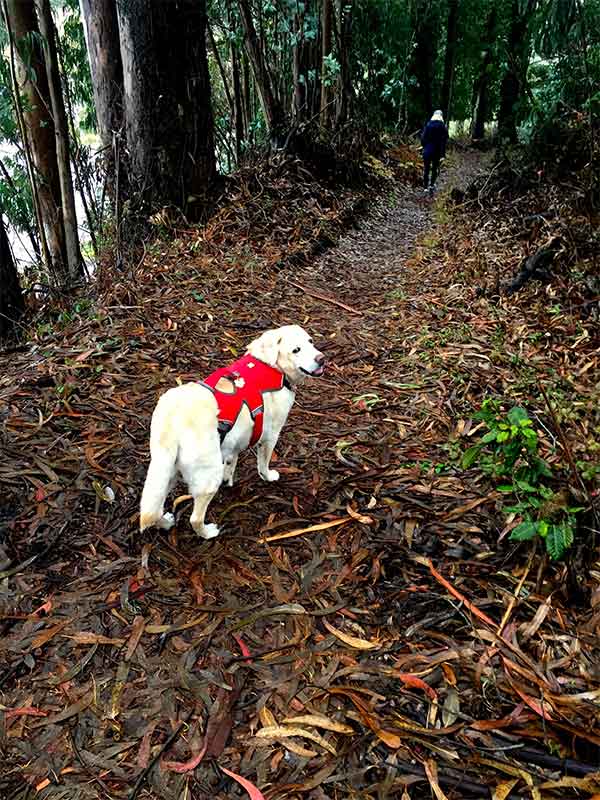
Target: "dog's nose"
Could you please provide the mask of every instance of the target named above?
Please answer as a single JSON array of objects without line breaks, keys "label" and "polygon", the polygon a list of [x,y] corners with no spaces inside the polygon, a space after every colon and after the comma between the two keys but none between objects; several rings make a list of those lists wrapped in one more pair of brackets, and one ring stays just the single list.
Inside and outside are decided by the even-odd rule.
[{"label": "dog's nose", "polygon": [[316,363],[321,366],[325,363],[325,355],[322,353],[318,353],[318,354],[315,358]]}]

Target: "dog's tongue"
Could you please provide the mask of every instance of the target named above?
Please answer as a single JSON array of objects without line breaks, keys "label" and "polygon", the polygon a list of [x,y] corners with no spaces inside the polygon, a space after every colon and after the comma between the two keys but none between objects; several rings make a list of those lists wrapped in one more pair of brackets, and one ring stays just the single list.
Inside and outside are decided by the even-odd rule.
[{"label": "dog's tongue", "polygon": [[323,366],[319,366],[312,374],[315,376],[319,376],[323,375],[324,371],[324,367]]}]

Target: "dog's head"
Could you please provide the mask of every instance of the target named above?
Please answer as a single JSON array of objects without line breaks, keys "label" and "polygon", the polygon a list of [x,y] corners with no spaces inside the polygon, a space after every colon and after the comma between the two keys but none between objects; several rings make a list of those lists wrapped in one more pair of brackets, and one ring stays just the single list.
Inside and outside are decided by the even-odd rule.
[{"label": "dog's head", "polygon": [[274,329],[268,330],[248,345],[247,352],[254,357],[282,371],[293,384],[299,383],[307,376],[319,376],[323,374],[325,361],[325,356],[315,348],[308,333],[297,325],[287,325]]}]

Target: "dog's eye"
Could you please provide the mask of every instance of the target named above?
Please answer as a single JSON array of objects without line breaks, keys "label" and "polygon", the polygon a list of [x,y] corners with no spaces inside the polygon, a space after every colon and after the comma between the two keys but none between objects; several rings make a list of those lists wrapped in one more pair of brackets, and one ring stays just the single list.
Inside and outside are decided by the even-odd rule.
[{"label": "dog's eye", "polygon": [[294,355],[295,354],[299,353],[301,349],[300,347],[297,347],[292,351]]}]

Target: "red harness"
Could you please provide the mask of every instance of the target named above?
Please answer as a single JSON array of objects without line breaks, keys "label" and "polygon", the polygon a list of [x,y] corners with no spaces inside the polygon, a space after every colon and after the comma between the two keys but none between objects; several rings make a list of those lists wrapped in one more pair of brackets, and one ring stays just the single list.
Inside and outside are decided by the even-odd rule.
[{"label": "red harness", "polygon": [[[218,405],[219,432],[222,440],[234,425],[244,405],[248,407],[253,423],[253,429],[250,445],[257,444],[263,432],[263,394],[271,392],[277,392],[285,386],[293,391],[283,372],[247,354],[228,366],[216,370],[201,383],[211,390],[214,395]],[[216,384],[223,378],[230,380],[233,392],[223,391],[216,388]]]}]

